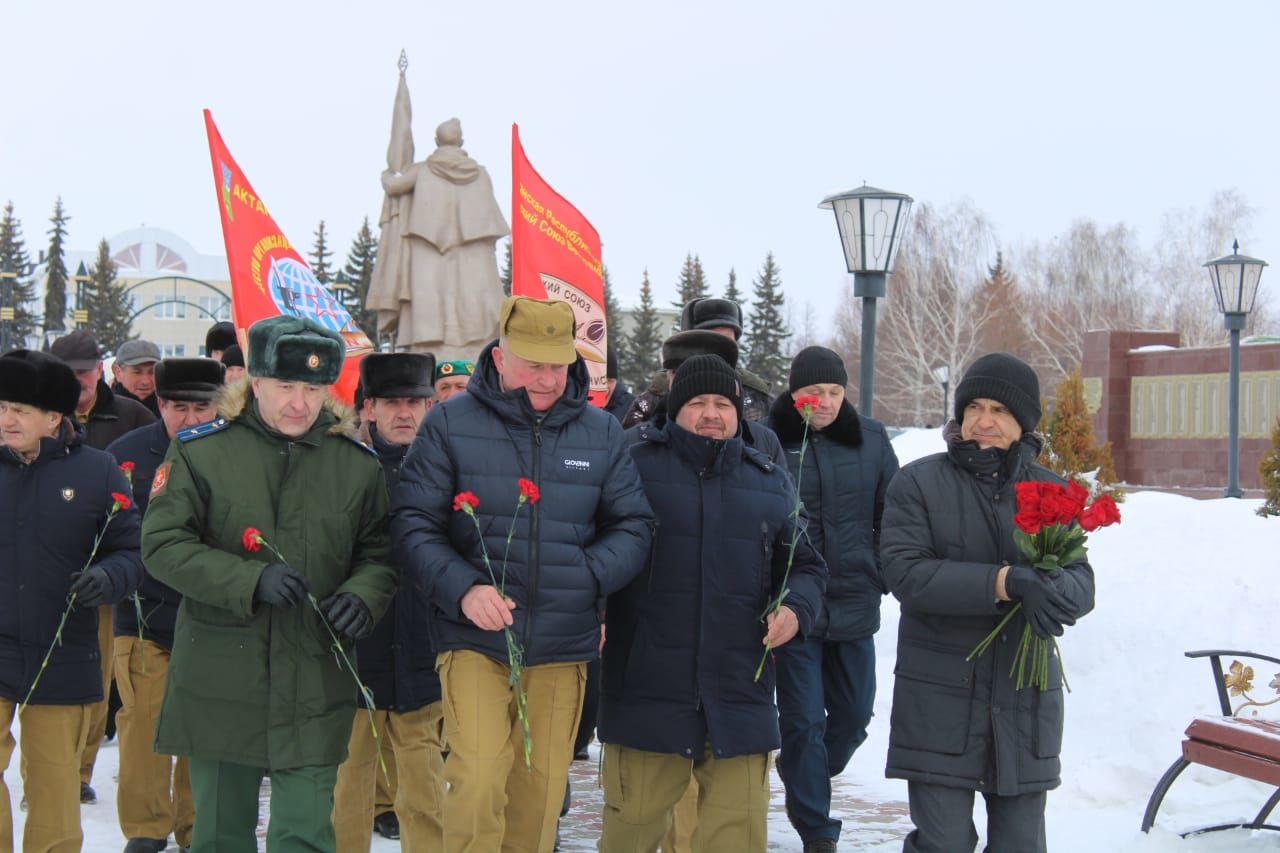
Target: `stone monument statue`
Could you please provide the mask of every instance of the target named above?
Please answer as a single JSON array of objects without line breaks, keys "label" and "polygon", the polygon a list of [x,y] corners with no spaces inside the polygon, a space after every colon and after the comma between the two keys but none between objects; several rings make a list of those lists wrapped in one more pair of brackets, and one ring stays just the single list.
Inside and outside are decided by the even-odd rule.
[{"label": "stone monument statue", "polygon": [[386,194],[380,221],[382,235],[365,309],[377,311],[379,333],[393,336],[396,349],[433,352],[439,360],[475,360],[483,346],[495,337],[503,292],[494,250],[496,241],[511,232],[496,200],[488,172],[464,152],[461,124],[455,117],[439,125],[436,131],[436,150],[423,161],[414,164],[410,106],[404,73],[407,65],[402,54],[387,169],[381,179]]}]

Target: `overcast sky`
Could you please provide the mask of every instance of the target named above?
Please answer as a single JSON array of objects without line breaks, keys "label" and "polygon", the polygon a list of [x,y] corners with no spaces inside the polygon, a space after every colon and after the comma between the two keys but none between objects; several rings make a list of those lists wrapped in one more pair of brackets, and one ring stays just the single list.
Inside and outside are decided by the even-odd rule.
[{"label": "overcast sky", "polygon": [[[487,167],[510,219],[510,124],[518,121],[525,150],[542,175],[585,213],[602,234],[605,261],[624,304],[634,303],[646,267],[662,303],[671,300],[685,253],[698,252],[716,292],[733,266],[745,285],[772,249],[791,301],[827,313],[846,275],[833,219],[815,206],[827,194],[866,182],[940,206],[967,199],[991,218],[1004,245],[1054,237],[1080,217],[1133,224],[1148,247],[1169,208],[1205,207],[1216,190],[1234,188],[1259,209],[1254,238],[1242,251],[1280,264],[1280,168],[1277,164],[1275,44],[1280,5],[1273,2],[902,2],[645,2],[401,2],[34,2],[5,3],[0,61],[0,201],[13,200],[33,255],[47,243],[48,216],[59,193],[71,216],[69,244],[77,249],[141,224],[174,230],[202,252],[223,253],[216,198],[200,109],[210,107],[227,145],[287,235],[305,253],[322,218],[341,257],[364,216],[377,221],[400,49],[408,53],[417,160],[431,152],[435,125],[454,115],[462,120],[467,151]],[[1262,287],[1280,287],[1273,270]]]}]

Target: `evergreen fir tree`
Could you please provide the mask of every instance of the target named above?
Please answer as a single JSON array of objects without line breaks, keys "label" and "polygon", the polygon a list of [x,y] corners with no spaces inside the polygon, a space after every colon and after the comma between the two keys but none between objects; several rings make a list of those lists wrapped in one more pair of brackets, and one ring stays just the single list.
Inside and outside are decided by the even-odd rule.
[{"label": "evergreen fir tree", "polygon": [[66,328],[66,294],[68,282],[68,272],[65,265],[65,255],[64,242],[67,234],[66,225],[70,218],[65,212],[60,196],[56,199],[53,215],[50,220],[52,227],[48,232],[50,239],[47,257],[43,328],[47,338],[49,332],[63,332]]},{"label": "evergreen fir tree", "polygon": [[512,243],[509,238],[505,241],[504,248],[504,260],[502,269],[500,272],[500,278],[502,282],[505,296],[510,296],[511,292],[513,277]]},{"label": "evergreen fir tree", "polygon": [[378,340],[376,311],[367,311],[365,306],[377,254],[377,240],[372,234],[368,218],[365,217],[349,251],[343,272],[355,289],[355,302],[349,307],[354,321],[375,344]]},{"label": "evergreen fir tree", "polygon": [[86,289],[86,300],[89,316],[87,329],[94,337],[100,346],[113,353],[126,341],[133,337],[130,318],[132,307],[122,283],[117,280],[117,265],[111,257],[108,241],[104,237],[99,243],[97,257],[90,272],[90,280]]},{"label": "evergreen fir tree", "polygon": [[652,375],[661,368],[661,349],[664,336],[659,316],[654,305],[651,283],[646,269],[642,280],[640,301],[630,339],[631,355],[629,366],[623,368],[626,381],[635,390],[646,388]]},{"label": "evergreen fir tree", "polygon": [[320,220],[318,227],[314,235],[315,239],[310,257],[311,261],[311,268],[318,281],[323,284],[327,284],[331,281],[330,262],[332,252],[327,245],[327,237],[324,220]]},{"label": "evergreen fir tree", "polygon": [[780,388],[788,376],[789,360],[784,350],[784,345],[791,334],[784,319],[785,296],[783,292],[779,269],[774,260],[773,252],[769,252],[753,287],[754,299],[748,324],[748,332],[744,335],[747,353],[745,363],[746,368],[766,382],[772,391]]},{"label": "evergreen fir tree", "polygon": [[1262,488],[1264,492],[1264,504],[1255,512],[1262,517],[1280,515],[1280,417],[1273,427],[1271,438],[1271,448],[1263,457],[1259,466]]},{"label": "evergreen fir tree", "polygon": [[989,274],[978,292],[979,303],[984,306],[987,318],[978,331],[979,341],[976,351],[983,352],[1004,351],[1014,353],[1025,353],[1033,349],[1025,322],[1027,314],[1024,297],[1015,277],[1004,267],[1002,252],[997,252],[996,264],[989,268]]},{"label": "evergreen fir tree", "polygon": [[736,272],[732,267],[729,272],[728,283],[724,293],[724,298],[736,303],[741,306],[743,300],[743,296],[736,283]]},{"label": "evergreen fir tree", "polygon": [[603,267],[604,305],[607,327],[608,349],[613,352],[619,367],[620,378],[623,371],[627,370],[632,360],[629,338],[623,327],[622,320],[623,312],[612,287],[607,264]]},{"label": "evergreen fir tree", "polygon": [[681,308],[694,299],[710,296],[705,274],[698,255],[688,254],[681,270],[678,286],[678,296],[677,301],[673,303],[674,307]]},{"label": "evergreen fir tree", "polygon": [[[13,203],[8,202],[0,219],[0,272],[6,273],[6,277],[0,280],[0,306],[14,308],[14,319],[3,326],[9,349],[27,346],[28,339],[39,331],[38,318],[32,310],[32,304],[36,299],[34,283],[30,277],[31,265],[22,234],[20,221],[15,217]],[[15,274],[12,278],[7,277],[8,273]]]},{"label": "evergreen fir tree", "polygon": [[1045,465],[1059,475],[1074,480],[1089,489],[1093,499],[1108,493],[1118,501],[1123,499],[1123,491],[1115,487],[1117,479],[1111,454],[1111,443],[1095,444],[1092,421],[1085,402],[1082,376],[1078,367],[1064,376],[1056,388],[1053,409],[1041,422],[1046,441],[1042,458]]}]

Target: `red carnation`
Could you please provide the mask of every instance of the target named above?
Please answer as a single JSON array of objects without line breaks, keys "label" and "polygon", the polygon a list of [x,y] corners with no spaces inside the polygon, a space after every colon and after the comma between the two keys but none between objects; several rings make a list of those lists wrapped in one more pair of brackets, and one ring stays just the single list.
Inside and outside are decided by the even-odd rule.
[{"label": "red carnation", "polygon": [[538,486],[532,481],[521,477],[518,482],[522,501],[527,499],[530,504],[536,504],[540,497],[540,491]]},{"label": "red carnation", "polygon": [[794,404],[795,409],[798,411],[807,419],[820,404],[821,401],[819,397],[814,395],[806,395],[795,399]]},{"label": "red carnation", "polygon": [[114,492],[111,495],[117,508],[125,510],[129,509],[131,507],[132,503],[131,499],[122,493]]},{"label": "red carnation", "polygon": [[479,501],[478,497],[473,493],[469,491],[465,491],[455,495],[453,502],[453,509],[456,511],[462,511],[471,514],[478,505]]},{"label": "red carnation", "polygon": [[119,469],[127,475],[131,475],[135,468],[135,463],[132,461],[125,461],[119,465]]},{"label": "red carnation", "polygon": [[260,552],[262,545],[262,540],[261,531],[253,527],[249,527],[245,529],[242,539],[242,544],[245,550],[253,553]]}]

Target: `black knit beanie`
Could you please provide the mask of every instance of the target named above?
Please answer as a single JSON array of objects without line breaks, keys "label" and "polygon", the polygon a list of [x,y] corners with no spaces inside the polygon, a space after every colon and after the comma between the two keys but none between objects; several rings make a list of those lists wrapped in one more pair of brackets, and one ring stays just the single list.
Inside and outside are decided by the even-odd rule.
[{"label": "black knit beanie", "polygon": [[830,349],[820,346],[809,346],[799,352],[794,358],[790,367],[789,390],[794,391],[812,385],[822,383],[830,383],[844,386],[848,385],[848,375],[842,359],[837,353]]},{"label": "black knit beanie", "polygon": [[717,355],[693,355],[684,361],[676,371],[671,383],[667,404],[668,415],[674,421],[679,410],[688,400],[703,394],[718,394],[733,401],[740,422],[742,417],[742,391],[735,370],[723,359]]},{"label": "black knit beanie", "polygon": [[1039,382],[1034,370],[1023,361],[1008,353],[998,352],[980,357],[968,368],[956,389],[954,414],[957,421],[963,423],[965,407],[974,399],[985,398],[995,400],[1006,406],[1016,419],[1024,433],[1032,433],[1038,424],[1041,416]]}]

